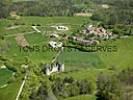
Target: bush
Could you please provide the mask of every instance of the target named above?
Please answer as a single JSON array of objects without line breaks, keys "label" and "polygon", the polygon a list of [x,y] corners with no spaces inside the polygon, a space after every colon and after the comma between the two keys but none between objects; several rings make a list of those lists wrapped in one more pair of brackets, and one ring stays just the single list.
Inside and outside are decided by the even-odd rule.
[{"label": "bush", "polygon": [[41,26],[41,24],[37,24],[36,26]]},{"label": "bush", "polygon": [[91,82],[85,79],[83,81],[82,79],[79,83],[78,81],[78,85],[80,89],[80,94],[91,94],[92,93],[94,88]]},{"label": "bush", "polygon": [[133,85],[133,68],[128,68],[124,70],[119,73],[118,78],[120,79],[121,83],[125,84],[126,85]]},{"label": "bush", "polygon": [[74,81],[75,80],[71,77],[65,77],[64,79],[64,83],[73,83]]}]

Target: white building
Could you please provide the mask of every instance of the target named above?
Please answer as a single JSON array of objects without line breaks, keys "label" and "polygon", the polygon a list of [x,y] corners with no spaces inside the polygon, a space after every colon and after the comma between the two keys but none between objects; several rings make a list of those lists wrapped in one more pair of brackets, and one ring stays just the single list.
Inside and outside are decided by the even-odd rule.
[{"label": "white building", "polygon": [[54,33],[50,35],[50,37],[59,38],[59,35]]},{"label": "white building", "polygon": [[50,26],[57,29],[55,30],[62,31],[66,31],[70,29],[66,26]]},{"label": "white building", "polygon": [[45,72],[46,75],[51,75],[52,73],[59,72],[64,72],[64,64],[61,64],[57,62],[56,63],[49,65],[48,64],[44,67],[46,67]]},{"label": "white building", "polygon": [[54,41],[50,41],[49,44],[52,48],[61,48],[63,45],[63,43],[61,42],[58,43]]},{"label": "white building", "polygon": [[8,68],[4,65],[2,65],[1,67],[0,65],[0,69],[4,69]]},{"label": "white building", "polygon": [[97,36],[103,39],[110,39],[108,38],[112,36],[112,33],[111,32],[107,32],[107,30],[102,27],[94,27],[93,25],[89,25],[86,29],[86,31],[85,29],[83,33],[85,34],[89,34],[87,35],[91,34],[89,35],[94,34],[96,36]]}]

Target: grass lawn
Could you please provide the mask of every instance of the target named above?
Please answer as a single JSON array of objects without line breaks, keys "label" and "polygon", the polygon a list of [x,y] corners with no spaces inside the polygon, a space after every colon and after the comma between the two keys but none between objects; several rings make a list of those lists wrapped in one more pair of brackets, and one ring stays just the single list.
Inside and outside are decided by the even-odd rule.
[{"label": "grass lawn", "polygon": [[66,71],[76,70],[80,69],[93,68],[114,68],[118,70],[128,67],[132,67],[133,63],[133,37],[128,37],[130,38],[123,39],[111,40],[103,42],[102,43],[101,45],[104,46],[108,46],[113,45],[111,46],[116,46],[118,50],[115,52],[104,52],[104,51],[92,53],[93,52],[82,52],[77,50],[71,49],[65,49],[59,57],[58,60],[64,63]]},{"label": "grass lawn", "polygon": [[64,24],[62,25],[67,24],[71,24],[78,25],[76,24],[80,25],[85,22],[88,21],[88,17],[36,17],[38,16],[34,17],[29,17],[31,16],[27,17],[21,17],[20,21],[21,19],[21,24],[22,22],[26,24],[26,25],[39,24],[43,26],[49,25],[48,26],[54,25],[57,24],[55,25],[60,24]]},{"label": "grass lawn", "polygon": [[7,83],[11,77],[13,72],[7,69],[0,69],[0,87],[6,84],[7,84]]},{"label": "grass lawn", "polygon": [[65,49],[59,57],[58,60],[64,63],[66,67],[65,66],[66,71],[77,70],[81,69],[94,68],[104,68],[105,66],[104,64],[96,53],[88,52],[84,52],[73,49],[71,49],[65,48]]},{"label": "grass lawn", "polygon": [[49,42],[48,37],[49,36],[44,36],[40,33],[32,33],[34,34],[29,34],[25,35],[26,40],[28,41],[30,45],[35,45],[42,44],[40,45],[47,44]]},{"label": "grass lawn", "polygon": [[[7,69],[0,69],[0,87],[1,87],[3,88],[0,88],[0,100],[15,100],[16,96],[18,92],[19,86],[20,88],[21,81],[20,80],[18,81],[13,81],[9,83],[8,82],[12,76],[13,72]],[[1,86],[7,85],[6,84],[8,85],[4,87]]]},{"label": "grass lawn", "polygon": [[17,81],[17,82],[10,83],[7,87],[3,88],[0,89],[0,100],[15,100],[17,94],[20,87],[21,81]]},{"label": "grass lawn", "polygon": [[[64,33],[71,33],[71,32],[76,30],[84,23],[89,21],[89,18],[87,17],[75,17],[77,16],[73,17],[41,17],[33,16],[35,17],[31,16],[27,16],[25,17],[21,17],[21,18],[17,20],[1,19],[0,22],[0,33],[1,31],[0,35],[1,34],[5,36],[11,36],[15,34],[22,33],[24,33],[34,31],[31,27],[33,25],[41,25],[39,26],[38,26],[38,30],[39,28],[42,32],[46,31],[44,32],[48,31],[52,32],[53,31],[58,31],[55,29],[50,27],[50,26],[57,25],[61,25],[68,26],[70,30],[69,30],[65,32],[61,31]],[[14,26],[19,26],[18,28],[12,29],[8,29],[6,28],[11,27]]]},{"label": "grass lawn", "polygon": [[96,100],[96,97],[95,96],[87,95],[82,95],[80,96],[71,97],[69,98],[63,100]]},{"label": "grass lawn", "polygon": [[108,67],[112,67],[117,69],[118,70],[128,67],[132,67],[133,63],[133,37],[128,37],[130,38],[123,39],[119,39],[115,41],[109,41],[104,44],[111,45],[116,45],[118,49],[118,51],[116,52],[109,52],[111,53],[107,52],[108,53],[104,52],[99,52],[98,54],[103,63]]},{"label": "grass lawn", "polygon": [[27,52],[26,52],[21,49],[20,51],[20,47],[17,44],[15,39],[13,38],[15,37],[6,38],[6,40],[2,43],[4,43],[3,48],[4,46],[6,50],[2,53],[2,55],[11,60],[17,62],[24,63],[27,56],[33,63],[37,64],[42,62],[46,63],[44,62],[50,62],[53,58],[55,56],[56,52],[48,51],[44,50],[46,51],[43,51],[43,46],[47,46],[45,45],[48,44],[47,36],[46,38],[44,37],[42,37],[42,35],[37,33],[33,33],[35,34],[27,35],[25,36],[30,45],[31,46],[35,45],[39,46],[40,51],[33,51],[29,52],[31,51]]}]

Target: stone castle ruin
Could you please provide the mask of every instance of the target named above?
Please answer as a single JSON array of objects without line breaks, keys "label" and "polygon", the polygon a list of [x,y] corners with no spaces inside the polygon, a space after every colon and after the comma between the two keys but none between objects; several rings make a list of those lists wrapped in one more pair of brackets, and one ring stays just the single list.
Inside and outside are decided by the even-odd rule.
[{"label": "stone castle ruin", "polygon": [[55,73],[58,72],[56,73],[63,72],[64,72],[64,64],[61,64],[57,62],[50,64],[46,64],[45,66],[45,70],[44,71],[46,75],[52,75],[50,74]]}]

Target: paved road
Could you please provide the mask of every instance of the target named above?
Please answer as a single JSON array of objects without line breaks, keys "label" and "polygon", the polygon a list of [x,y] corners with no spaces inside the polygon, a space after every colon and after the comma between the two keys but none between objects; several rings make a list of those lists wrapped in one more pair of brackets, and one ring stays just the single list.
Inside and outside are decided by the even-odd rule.
[{"label": "paved road", "polygon": [[36,32],[40,33],[41,31],[36,27],[38,26],[32,26],[32,27]]},{"label": "paved road", "polygon": [[15,100],[19,100],[19,98],[21,94],[26,81],[27,77],[27,72],[22,83],[18,93]]},{"label": "paved road", "polygon": [[54,60],[53,58],[52,63],[55,62],[58,57],[64,49],[64,47],[62,47],[60,51],[57,53],[56,57],[54,57]]}]

